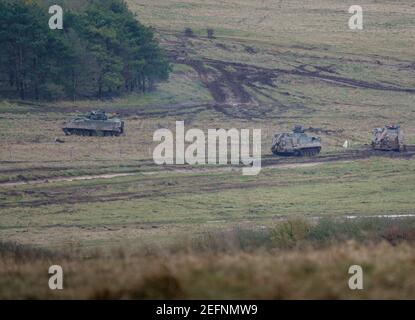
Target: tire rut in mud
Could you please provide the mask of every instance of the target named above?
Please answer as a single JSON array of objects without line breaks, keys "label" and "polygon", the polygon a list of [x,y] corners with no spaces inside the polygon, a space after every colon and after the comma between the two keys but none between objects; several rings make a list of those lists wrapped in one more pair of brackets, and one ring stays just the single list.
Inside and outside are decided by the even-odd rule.
[{"label": "tire rut in mud", "polygon": [[[277,79],[282,75],[288,75],[319,80],[338,86],[350,87],[360,89],[365,89],[415,94],[415,88],[407,88],[394,85],[390,83],[372,82],[344,77],[339,75],[333,66],[319,66],[302,64],[289,69],[267,68],[255,65],[207,58],[189,59],[186,57],[181,57],[176,53],[170,55],[172,62],[190,66],[198,73],[201,80],[210,93],[215,102],[214,109],[229,117],[248,119],[258,118],[260,119],[269,118],[269,109],[273,110],[277,109],[280,113],[292,108],[302,108],[307,109],[307,107],[302,105],[285,105],[276,98],[260,89],[269,88],[277,88]],[[257,96],[262,96],[270,100],[267,111],[261,110],[264,104],[259,101]],[[251,92],[246,89],[249,88]]]},{"label": "tire rut in mud", "polygon": [[[33,207],[37,207],[45,205],[60,204],[94,203],[99,202],[107,202],[138,199],[163,197],[184,194],[202,194],[206,192],[215,192],[225,190],[252,188],[260,186],[275,186],[276,181],[272,183],[260,181],[252,181],[244,183],[222,183],[219,185],[216,183],[211,184],[207,183],[196,188],[193,185],[178,189],[176,185],[173,185],[171,191],[147,190],[140,192],[135,192],[115,193],[105,196],[98,196],[90,195],[86,192],[76,196],[69,194],[69,196],[56,198],[48,195],[48,199],[33,200],[2,204],[0,204],[0,208]],[[278,157],[270,155],[262,157],[262,167],[288,167],[293,168],[300,167],[305,164],[320,164],[359,160],[375,157],[382,157],[406,159],[412,159],[415,155],[415,146],[407,146],[407,153],[375,151],[370,149],[352,150],[339,154],[325,154],[314,157],[290,158]],[[191,173],[194,169],[185,166],[181,166],[180,170],[187,170]],[[164,169],[175,172],[174,166],[169,166]],[[6,191],[2,194],[5,194],[10,191]]]}]

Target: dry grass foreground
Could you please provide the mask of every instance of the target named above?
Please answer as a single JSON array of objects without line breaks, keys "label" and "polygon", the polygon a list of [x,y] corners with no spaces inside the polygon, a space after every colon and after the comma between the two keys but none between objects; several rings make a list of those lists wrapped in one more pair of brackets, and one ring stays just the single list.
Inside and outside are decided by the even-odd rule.
[{"label": "dry grass foreground", "polygon": [[[230,254],[226,253],[216,254],[182,254],[154,257],[124,257],[98,258],[83,261],[67,260],[61,262],[65,274],[63,291],[51,291],[48,287],[48,267],[54,263],[53,259],[30,261],[18,264],[12,259],[4,259],[0,260],[1,278],[0,295],[2,299],[161,299],[326,299],[394,299],[399,298],[412,300],[415,296],[415,277],[413,272],[415,265],[415,253],[414,248],[405,244],[394,247],[386,243],[368,246],[359,245],[355,242],[318,250],[272,253],[263,252]],[[361,265],[366,270],[364,291],[353,291],[348,288],[348,268],[356,263]]]},{"label": "dry grass foreground", "polygon": [[[123,250],[101,253],[93,253],[87,257],[74,253],[63,255],[42,250],[2,243],[0,254],[0,297],[4,299],[159,299],[395,299],[413,299],[415,295],[415,252],[414,248],[415,236],[414,221],[391,221],[334,223],[327,220],[314,224],[296,220],[281,223],[276,229],[265,231],[242,231],[218,234],[193,242],[191,246],[166,249],[141,250],[131,254]],[[64,291],[49,291],[47,270],[51,264],[59,264],[64,268]],[[348,288],[349,267],[356,264],[364,269],[364,290],[354,291]],[[363,236],[369,240],[357,242]]]}]

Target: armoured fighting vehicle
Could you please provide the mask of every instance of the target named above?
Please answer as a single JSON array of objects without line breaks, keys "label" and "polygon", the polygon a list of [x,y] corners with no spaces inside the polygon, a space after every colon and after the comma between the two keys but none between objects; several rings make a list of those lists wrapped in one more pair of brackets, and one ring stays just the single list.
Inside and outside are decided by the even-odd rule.
[{"label": "armoured fighting vehicle", "polygon": [[391,151],[395,151],[402,152],[406,150],[406,147],[404,143],[404,137],[403,130],[397,125],[389,125],[382,128],[377,128],[373,129],[372,147],[374,150]]},{"label": "armoured fighting vehicle", "polygon": [[322,146],[320,137],[311,136],[307,135],[301,126],[295,126],[292,132],[286,133],[280,133],[275,135],[273,139],[271,151],[276,155],[289,156],[312,156],[320,153]]},{"label": "armoured fighting vehicle", "polygon": [[98,136],[121,136],[124,132],[124,122],[117,118],[109,118],[104,111],[96,110],[98,111],[93,111],[83,116],[80,116],[65,122],[62,129],[66,135]]}]

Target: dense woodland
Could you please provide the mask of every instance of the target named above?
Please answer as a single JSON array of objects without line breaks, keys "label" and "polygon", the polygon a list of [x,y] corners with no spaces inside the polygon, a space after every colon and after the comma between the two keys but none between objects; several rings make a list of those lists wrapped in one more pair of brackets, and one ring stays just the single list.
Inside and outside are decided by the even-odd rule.
[{"label": "dense woodland", "polygon": [[[59,99],[72,99],[109,98],[132,92],[142,93],[153,89],[155,84],[168,78],[170,67],[165,54],[156,40],[152,29],[140,24],[136,16],[130,11],[123,0],[79,0],[50,2],[46,0],[0,0],[0,97],[7,98],[46,100]],[[64,11],[63,30],[50,30],[49,25],[50,16],[48,9],[51,4],[60,4]]]}]

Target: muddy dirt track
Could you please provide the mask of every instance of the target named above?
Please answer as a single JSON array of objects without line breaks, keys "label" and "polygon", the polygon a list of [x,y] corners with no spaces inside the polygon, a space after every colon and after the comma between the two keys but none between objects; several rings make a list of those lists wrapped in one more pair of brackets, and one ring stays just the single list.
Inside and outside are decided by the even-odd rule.
[{"label": "muddy dirt track", "polygon": [[[291,96],[291,92],[280,92],[276,95],[270,94],[270,90],[279,89],[279,78],[283,76],[292,76],[324,82],[330,85],[353,88],[415,94],[415,88],[402,86],[393,83],[350,78],[341,74],[336,64],[353,63],[359,63],[355,57],[351,58],[344,57],[340,58],[332,57],[333,65],[319,65],[323,59],[312,52],[315,48],[300,48],[308,51],[300,54],[292,51],[293,47],[288,50],[292,56],[299,55],[297,60],[304,58],[315,61],[308,64],[294,64],[278,51],[264,49],[261,53],[273,56],[278,60],[286,61],[287,69],[265,67],[252,64],[214,59],[201,56],[197,57],[191,56],[194,46],[189,38],[163,29],[162,33],[166,33],[176,37],[176,41],[170,39],[165,44],[169,58],[172,63],[187,65],[196,71],[200,79],[213,98],[214,102],[205,106],[229,117],[252,120],[253,119],[269,119],[275,117],[270,111],[277,110],[281,114],[291,108],[300,108],[312,113],[312,108],[301,104],[297,105],[288,105],[279,97],[281,94]],[[238,46],[243,47],[245,51],[251,55],[255,55],[259,52],[252,47],[251,43],[244,40],[235,41],[231,38],[220,38],[226,43],[218,42],[214,44],[218,49],[228,51],[232,60],[232,53],[240,53],[233,47]],[[372,57],[376,68],[383,64],[404,69],[413,69],[413,63],[409,61],[401,61],[397,60],[393,62]],[[208,45],[208,38],[195,36],[191,39],[196,39]],[[266,105],[258,99],[262,97],[269,101]]]},{"label": "muddy dirt track", "polygon": [[271,101],[270,107],[283,111],[289,107],[284,105],[276,98],[263,91],[264,88],[278,88],[278,77],[288,75],[311,79],[330,83],[334,85],[362,89],[366,89],[415,94],[415,88],[402,87],[391,83],[373,82],[341,76],[337,71],[335,66],[320,66],[316,64],[301,64],[284,69],[278,68],[267,68],[251,64],[227,61],[201,57],[197,58],[189,58],[187,51],[187,40],[182,37],[177,42],[168,52],[170,60],[174,63],[188,65],[196,71],[201,81],[209,91],[215,102],[213,106],[217,111],[233,117],[246,119],[267,117],[267,110],[260,110],[264,108],[255,96],[262,96]]},{"label": "muddy dirt track", "polygon": [[[313,157],[286,157],[271,155],[262,155],[261,163],[263,167],[280,167],[289,166],[294,169],[298,164],[299,168],[302,164],[325,163],[347,161],[366,159],[373,157],[382,157],[393,158],[410,159],[415,156],[415,145],[407,146],[407,152],[389,152],[372,150],[370,147],[364,147],[360,149],[346,150],[340,153],[331,153],[323,154]],[[6,181],[0,182],[0,187],[29,184],[85,180],[102,179],[109,179],[119,177],[134,175],[138,173],[142,173],[150,175],[162,172],[161,171],[198,173],[199,172],[216,172],[234,168],[238,168],[238,166],[225,166],[207,167],[184,165],[165,165],[159,166],[155,164],[153,160],[150,159],[146,160],[138,160],[136,165],[137,169],[126,173],[115,172],[95,175],[89,175],[65,177],[55,177],[50,179]],[[0,173],[19,173],[24,174],[29,172],[38,170],[47,172],[50,171],[76,169],[76,167],[42,167],[38,166],[23,170],[19,169],[0,169]],[[140,167],[147,167],[146,171],[141,170]],[[133,169],[132,165],[128,166]]]},{"label": "muddy dirt track", "polygon": [[[10,187],[23,185],[38,184],[57,182],[65,182],[102,179],[110,179],[135,175],[139,173],[150,176],[165,171],[169,172],[188,173],[210,173],[234,170],[239,166],[218,166],[214,168],[210,167],[183,165],[167,165],[159,166],[155,164],[153,160],[149,159],[147,160],[141,160],[137,161],[136,169],[126,173],[115,172],[102,174],[75,176],[66,177],[66,176],[32,180],[22,179],[18,180],[0,181],[0,187]],[[271,155],[263,155],[261,161],[262,167],[291,168],[302,167],[307,164],[318,164],[366,159],[373,157],[382,157],[393,158],[410,159],[415,156],[415,145],[413,146],[407,146],[407,151],[402,153],[377,151],[370,149],[369,147],[356,150],[346,150],[340,153],[322,154],[315,157],[282,157]],[[50,171],[77,169],[74,167],[38,167],[23,170],[19,169],[0,169],[0,173],[12,173],[24,175],[32,171],[52,172]],[[146,170],[141,170],[140,167],[146,167]],[[128,166],[133,169],[131,165]]]},{"label": "muddy dirt track", "polygon": [[[186,166],[153,166],[159,170],[144,172],[150,177],[139,182],[139,186],[148,186],[139,189],[135,192],[127,192],[113,193],[102,196],[93,194],[99,186],[84,186],[80,187],[64,185],[40,191],[32,190],[14,190],[15,186],[29,186],[33,184],[46,184],[56,182],[103,179],[110,179],[120,177],[132,176],[142,172],[120,173],[74,177],[66,177],[20,182],[12,182],[0,184],[3,189],[0,194],[4,196],[12,196],[20,193],[39,194],[43,198],[0,204],[0,208],[27,207],[35,207],[54,204],[69,204],[103,202],[137,199],[165,197],[183,194],[200,194],[225,190],[231,190],[292,185],[288,182],[280,181],[263,181],[254,179],[243,183],[227,182],[218,183],[217,179],[213,179],[208,174],[239,169],[235,167],[223,167],[209,168]],[[311,158],[287,158],[271,156],[262,157],[262,167],[281,169],[289,169],[316,166],[337,162],[346,162],[373,157],[382,157],[410,159],[415,156],[415,146],[410,146],[407,152],[403,153],[374,151],[369,149],[346,151],[340,154],[327,154]],[[184,173],[184,175],[177,179],[162,177],[151,177],[152,174],[168,171],[176,173]],[[184,182],[195,178],[191,175],[197,173],[207,173],[202,177],[197,178],[199,185],[195,186]],[[141,161],[142,164],[150,165],[150,161]],[[106,187],[103,182],[102,188]]]},{"label": "muddy dirt track", "polygon": [[[415,88],[404,87],[389,83],[373,82],[349,78],[339,75],[334,67],[302,64],[285,69],[263,67],[251,64],[227,61],[201,57],[195,58],[189,58],[184,50],[167,49],[170,62],[189,66],[197,73],[201,81],[213,98],[213,102],[205,103],[186,102],[165,106],[157,106],[158,111],[146,111],[154,109],[150,106],[145,110],[141,110],[134,107],[120,109],[109,107],[102,108],[109,112],[116,112],[125,117],[132,115],[146,117],[160,117],[175,116],[192,113],[196,114],[203,111],[212,109],[229,117],[248,120],[257,119],[269,119],[275,117],[269,113],[274,110],[278,110],[280,114],[277,118],[281,118],[281,113],[291,108],[300,108],[312,113],[313,108],[303,105],[286,105],[263,89],[278,89],[278,77],[288,75],[325,82],[338,86],[365,89],[415,94]],[[33,108],[33,112],[39,112],[56,111],[56,107],[49,105],[40,105],[41,107]],[[60,108],[59,112],[74,112],[74,107]],[[257,100],[261,96],[271,101],[265,105]],[[292,95],[288,92],[280,92],[279,94]],[[15,101],[24,104],[31,104],[26,102]]]}]

